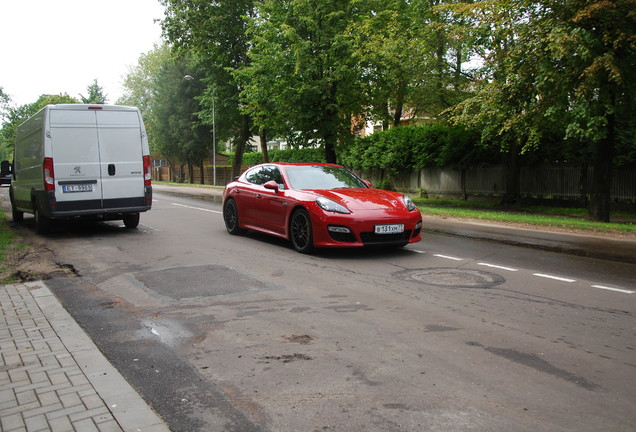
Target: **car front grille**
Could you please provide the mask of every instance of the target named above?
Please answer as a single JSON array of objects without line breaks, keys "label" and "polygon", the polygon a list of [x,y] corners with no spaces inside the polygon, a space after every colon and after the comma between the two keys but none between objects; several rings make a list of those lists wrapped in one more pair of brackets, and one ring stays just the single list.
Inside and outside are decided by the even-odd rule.
[{"label": "car front grille", "polygon": [[377,234],[373,232],[365,232],[360,234],[362,242],[366,245],[370,246],[375,245],[403,245],[407,244],[411,236],[411,230],[407,230],[402,233],[396,234]]}]

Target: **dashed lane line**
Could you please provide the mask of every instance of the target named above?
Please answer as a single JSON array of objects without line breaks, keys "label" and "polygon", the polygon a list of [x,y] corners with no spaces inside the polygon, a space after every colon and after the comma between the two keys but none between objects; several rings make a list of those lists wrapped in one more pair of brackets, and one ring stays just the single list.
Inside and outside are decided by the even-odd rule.
[{"label": "dashed lane line", "polygon": [[533,273],[533,276],[541,277],[559,281],[571,283],[576,282],[576,280],[562,277],[558,276],[551,275],[539,273]]},{"label": "dashed lane line", "polygon": [[517,272],[519,270],[513,268],[496,265],[487,263],[479,263],[476,265],[485,266],[490,268],[494,268],[509,271],[513,272]]},{"label": "dashed lane line", "polygon": [[623,293],[628,294],[632,294],[636,293],[636,291],[622,289],[604,286],[602,285],[592,285],[593,288],[601,289],[606,290]]},{"label": "dashed lane line", "polygon": [[[577,280],[559,276],[540,273],[533,273],[533,276],[540,277],[567,283],[573,283]],[[594,284],[590,287],[626,294],[635,294],[636,291]],[[479,262],[477,265],[513,272],[517,272],[518,269],[483,262]],[[435,256],[441,258],[457,261],[462,261],[465,259],[439,254],[432,254]],[[422,254],[426,253],[425,251],[415,250],[411,251]]]},{"label": "dashed lane line", "polygon": [[449,256],[438,254],[434,254],[434,256],[441,258],[457,261],[464,261],[462,260],[464,259],[460,258]]}]

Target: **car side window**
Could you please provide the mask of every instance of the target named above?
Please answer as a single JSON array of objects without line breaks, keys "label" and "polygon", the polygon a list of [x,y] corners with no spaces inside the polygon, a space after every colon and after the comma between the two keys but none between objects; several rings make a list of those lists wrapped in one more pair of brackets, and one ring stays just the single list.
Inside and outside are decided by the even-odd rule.
[{"label": "car side window", "polygon": [[269,165],[265,166],[256,167],[246,173],[246,180],[251,183],[257,185],[262,185],[272,180],[278,184],[280,189],[284,189],[284,182],[280,171],[277,167]]}]

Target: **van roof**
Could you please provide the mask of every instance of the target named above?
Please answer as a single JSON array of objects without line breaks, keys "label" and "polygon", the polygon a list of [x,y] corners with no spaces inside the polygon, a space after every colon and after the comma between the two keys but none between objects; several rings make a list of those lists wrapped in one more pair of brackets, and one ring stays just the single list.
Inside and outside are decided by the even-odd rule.
[{"label": "van roof", "polygon": [[51,104],[46,106],[49,109],[80,110],[86,109],[107,110],[138,110],[138,108],[130,106],[118,105],[94,104]]}]

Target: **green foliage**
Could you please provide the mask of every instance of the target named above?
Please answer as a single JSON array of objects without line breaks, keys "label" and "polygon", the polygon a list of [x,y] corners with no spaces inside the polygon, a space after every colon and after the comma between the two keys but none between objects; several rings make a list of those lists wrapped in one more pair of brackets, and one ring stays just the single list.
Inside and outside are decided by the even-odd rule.
[{"label": "green foliage", "polygon": [[247,21],[255,12],[255,0],[222,0],[211,2],[192,0],[161,0],[166,7],[166,15],[162,23],[165,36],[178,52],[190,54],[200,67],[198,75],[188,72],[206,86],[200,98],[201,107],[197,117],[205,124],[216,126],[217,137],[222,141],[231,139],[235,152],[232,168],[233,175],[238,175],[243,152],[251,137],[252,119],[241,111],[239,96],[241,89],[239,82],[234,78],[233,72],[248,65],[250,61],[247,52],[251,42],[247,30]]},{"label": "green foliage", "polygon": [[401,171],[437,166],[455,166],[459,168],[464,168],[487,162],[493,162],[493,152],[479,145],[479,137],[477,133],[458,126],[452,126],[440,124],[423,126],[397,127],[362,138],[358,139],[351,145],[341,152],[340,159],[341,163],[352,168],[366,170],[381,169],[390,174],[396,174]]},{"label": "green foliage", "polygon": [[351,136],[351,118],[364,112],[363,69],[353,41],[348,32],[350,25],[358,19],[360,11],[365,8],[361,2],[350,0],[331,2],[312,0],[264,0],[258,4],[258,12],[250,23],[249,32],[252,43],[249,52],[250,63],[235,74],[243,88],[241,95],[246,104],[244,110],[249,113],[259,126],[275,129],[278,134],[285,136],[300,135],[302,142],[318,142],[325,148],[325,158],[331,162],[336,161],[336,148]]},{"label": "green foliage", "polygon": [[157,97],[159,90],[159,79],[161,70],[164,65],[172,61],[172,54],[169,47],[165,44],[161,45],[155,45],[154,49],[141,55],[138,60],[137,65],[130,67],[128,74],[124,77],[123,86],[124,94],[117,102],[118,104],[138,107],[141,111],[148,136],[151,152],[156,154],[160,153],[158,142],[157,142],[155,130],[162,127],[157,117],[157,108],[161,111]]},{"label": "green foliage", "polygon": [[156,80],[156,92],[153,98],[154,107],[152,112],[153,128],[153,138],[158,152],[170,160],[180,163],[193,165],[198,164],[210,154],[212,139],[211,129],[197,120],[196,115],[201,109],[198,99],[203,90],[203,86],[196,81],[191,81],[184,79],[185,74],[196,73],[196,65],[191,58],[177,58],[163,57],[160,66]]},{"label": "green foliage", "polygon": [[[326,163],[324,150],[317,148],[306,148],[304,149],[269,150],[269,156],[270,162],[311,162]],[[262,163],[262,153],[256,152],[243,154],[243,165],[254,165]]]},{"label": "green foliage", "polygon": [[98,83],[97,79],[95,79],[92,84],[87,87],[88,96],[79,95],[82,103],[89,104],[105,104],[107,101],[107,95],[104,94],[103,89]]},{"label": "green foliage", "polygon": [[41,95],[36,102],[15,107],[7,105],[3,114],[3,120],[2,129],[0,129],[0,160],[13,160],[13,147],[18,126],[47,105],[52,104],[79,103],[77,99],[71,97],[66,94],[58,95]]}]

